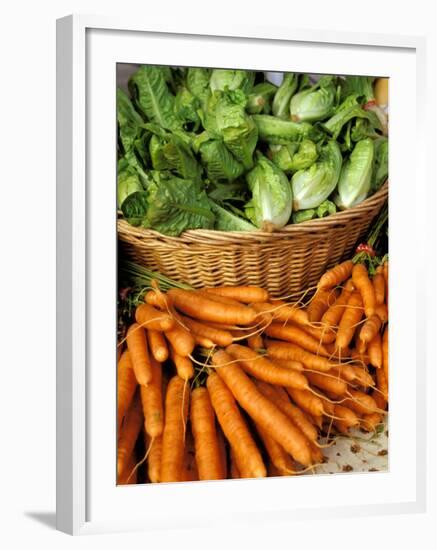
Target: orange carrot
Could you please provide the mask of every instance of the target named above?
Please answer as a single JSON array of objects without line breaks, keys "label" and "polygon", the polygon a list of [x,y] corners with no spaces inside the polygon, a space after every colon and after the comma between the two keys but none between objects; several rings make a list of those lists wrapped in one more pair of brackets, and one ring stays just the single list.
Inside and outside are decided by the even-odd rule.
[{"label": "orange carrot", "polygon": [[[359,426],[360,422],[359,418],[355,412],[349,408],[342,405],[335,404],[334,409],[334,415],[342,420],[338,421],[340,422],[348,428],[355,427]],[[335,425],[336,420],[334,420]]]},{"label": "orange carrot", "polygon": [[194,440],[191,431],[187,429],[186,436],[182,474],[182,481],[199,481],[199,476],[195,456]]},{"label": "orange carrot", "polygon": [[288,360],[296,361],[304,364],[308,368],[320,371],[327,371],[337,365],[328,359],[311,353],[294,344],[271,340],[267,340],[266,344],[269,358],[273,359]]},{"label": "orange carrot", "polygon": [[148,342],[150,351],[155,360],[161,363],[166,361],[169,355],[168,348],[166,341],[162,333],[158,331],[152,330],[147,331],[148,338]]},{"label": "orange carrot", "polygon": [[136,484],[137,482],[137,470],[134,471],[136,462],[135,452],[132,452],[127,461],[124,469],[121,475],[117,476],[117,485]]},{"label": "orange carrot", "polygon": [[288,360],[274,359],[275,360],[270,359],[271,362],[283,368],[286,368],[295,370],[299,372],[303,372],[304,368],[303,364],[297,361]]},{"label": "orange carrot", "polygon": [[130,359],[129,353],[126,349],[122,354],[118,363],[117,372],[117,420],[118,432],[131,403],[137,386],[137,382]]},{"label": "orange carrot", "polygon": [[171,311],[172,302],[169,296],[159,291],[153,290],[149,290],[146,294],[144,298],[145,303],[158,308],[163,311],[167,311],[167,312]]},{"label": "orange carrot", "polygon": [[319,342],[325,345],[325,346],[334,342],[336,337],[336,333],[332,327],[327,326],[319,327],[315,327],[308,324],[306,325],[298,325],[304,332],[308,334],[314,338]]},{"label": "orange carrot", "polygon": [[298,428],[291,422],[289,418],[258,390],[255,385],[239,366],[230,363],[230,357],[225,351],[217,351],[212,358],[213,364],[219,367],[217,371],[218,375],[226,384],[238,402],[251,418],[288,452],[295,460],[308,467],[311,463],[311,453],[308,441]]},{"label": "orange carrot", "polygon": [[227,353],[231,356],[231,361],[233,359],[237,360],[243,369],[250,374],[260,380],[278,385],[287,386],[303,389],[308,388],[308,382],[304,375],[297,371],[291,369],[283,368],[271,362],[265,357],[260,355],[250,348],[236,344],[232,344],[226,348]]},{"label": "orange carrot", "polygon": [[380,305],[384,303],[385,297],[385,281],[383,273],[383,269],[382,266],[378,266],[378,267],[372,281],[373,283],[375,294],[375,304]]},{"label": "orange carrot", "polygon": [[368,318],[365,322],[361,328],[359,334],[359,338],[362,342],[367,343],[371,342],[379,332],[381,325],[381,321],[379,317],[375,314]]},{"label": "orange carrot", "polygon": [[343,364],[333,368],[332,371],[348,382],[365,387],[369,387],[375,385],[372,377],[364,368],[352,365],[347,364]]},{"label": "orange carrot", "polygon": [[375,307],[375,313],[380,319],[382,323],[384,323],[388,322],[388,309],[386,304],[380,304]]},{"label": "orange carrot", "polygon": [[340,396],[344,395],[347,391],[347,385],[345,381],[336,377],[323,373],[307,372],[303,371],[308,380],[312,385],[317,387],[323,390],[326,390],[335,395]]},{"label": "orange carrot", "polygon": [[222,466],[222,462],[215,423],[215,417],[208,391],[205,387],[199,387],[193,390],[191,400],[191,411],[190,415],[192,431],[195,445],[195,457],[200,480],[211,480],[224,479],[224,472]]},{"label": "orange carrot", "polygon": [[346,308],[342,316],[340,321],[336,339],[336,347],[340,349],[347,348],[353,338],[355,330],[363,315],[363,304],[361,296],[358,292],[354,292],[350,297]]},{"label": "orange carrot", "polygon": [[373,339],[369,342],[368,349],[368,355],[370,364],[379,369],[382,367],[382,342],[380,333],[378,332]]},{"label": "orange carrot", "polygon": [[353,284],[350,279],[346,284],[342,291],[340,295],[335,301],[327,310],[323,315],[321,319],[321,323],[328,327],[336,327],[338,324],[343,314],[353,290]]},{"label": "orange carrot", "polygon": [[290,342],[300,346],[302,348],[318,355],[329,356],[329,353],[326,349],[323,344],[313,338],[303,330],[296,326],[290,325],[283,325],[279,323],[273,323],[265,329],[265,333],[269,336],[273,338]]},{"label": "orange carrot", "polygon": [[217,438],[219,449],[221,463],[221,467],[223,474],[225,480],[227,477],[227,469],[228,471],[227,462],[226,444],[224,435],[222,430],[217,420],[216,424],[216,428]]},{"label": "orange carrot", "polygon": [[206,288],[205,291],[212,294],[230,298],[247,304],[263,302],[267,302],[269,299],[269,293],[265,290],[256,286],[238,286],[234,287],[230,286],[221,286],[223,287]]},{"label": "orange carrot", "polygon": [[162,389],[162,369],[161,364],[157,362],[154,358],[151,358],[152,375],[152,379],[148,385],[140,387],[141,394],[141,398],[145,420],[145,432],[152,437],[156,437],[162,434],[164,425],[164,423]]},{"label": "orange carrot", "polygon": [[225,347],[233,342],[232,334],[228,331],[224,330],[220,330],[203,323],[194,320],[188,317],[181,315],[182,323],[196,336],[200,336],[206,338],[210,340],[214,343],[222,347]]},{"label": "orange carrot", "polygon": [[251,306],[257,313],[270,313],[275,320],[283,322],[292,321],[302,325],[307,325],[309,321],[307,312],[303,309],[295,306],[291,304],[287,305],[285,303],[275,302],[273,303],[255,303]]},{"label": "orange carrot", "polygon": [[256,384],[260,392],[277,406],[301,431],[306,436],[308,440],[315,442],[317,439],[318,435],[317,431],[301,409],[292,404],[286,391],[281,386],[273,386],[264,382],[256,381]]},{"label": "orange carrot", "polygon": [[387,406],[387,402],[383,395],[378,391],[372,391],[372,396],[378,408],[382,410],[386,410]]},{"label": "orange carrot", "polygon": [[190,392],[189,387],[182,378],[177,375],[170,379],[167,389],[165,401],[165,423],[162,438],[161,482],[182,481],[184,460],[185,436],[188,413]]},{"label": "orange carrot", "polygon": [[[226,385],[220,378],[216,372],[212,372],[207,379],[207,387],[213,407],[224,434],[231,445],[231,467],[233,462],[238,463],[239,476],[247,477],[266,477],[266,472],[261,455],[254,441],[231,392]],[[232,461],[233,456],[236,462]]]},{"label": "orange carrot", "polygon": [[238,479],[242,477],[239,470],[237,463],[237,459],[234,451],[231,446],[230,453],[230,473],[231,479]]},{"label": "orange carrot", "polygon": [[351,260],[347,260],[337,265],[323,274],[318,283],[317,288],[320,289],[329,289],[339,285],[345,281],[350,277],[353,268],[353,264]]},{"label": "orange carrot", "polygon": [[383,358],[382,363],[385,376],[388,381],[389,377],[389,340],[388,325],[387,325],[384,331],[382,341],[382,356]]},{"label": "orange carrot", "polygon": [[151,367],[145,331],[140,325],[135,323],[130,326],[127,332],[126,340],[132,365],[138,384],[146,385],[152,380],[152,367]]},{"label": "orange carrot", "polygon": [[386,402],[387,400],[388,402],[388,382],[383,369],[378,369],[376,372],[376,385],[377,387],[380,391]]},{"label": "orange carrot", "polygon": [[256,312],[248,306],[242,305],[230,305],[220,303],[196,293],[192,291],[177,289],[172,289],[167,292],[177,309],[190,316],[200,320],[229,324],[248,325],[253,324],[256,318]]},{"label": "orange carrot", "polygon": [[192,354],[193,351],[196,344],[195,339],[188,329],[183,326],[183,321],[176,317],[177,321],[175,325],[172,329],[165,332],[165,335],[167,339],[176,353],[181,356],[186,357]]},{"label": "orange carrot", "polygon": [[281,475],[291,475],[295,473],[293,461],[280,444],[275,441],[269,434],[267,431],[260,426],[256,424],[256,428],[271,462],[277,469]]},{"label": "orange carrot", "polygon": [[351,409],[355,412],[360,415],[365,414],[370,414],[374,412],[378,412],[376,404],[373,398],[369,395],[357,390],[350,389],[349,392],[352,397],[344,399],[343,405]]},{"label": "orange carrot", "polygon": [[326,412],[323,404],[320,398],[316,396],[307,390],[298,390],[291,388],[287,387],[286,389],[290,396],[296,404],[298,406],[302,409],[315,417],[322,416]]},{"label": "orange carrot", "polygon": [[367,365],[370,363],[370,358],[367,352],[360,352],[357,348],[353,348],[351,351],[350,355],[350,359],[361,363]]},{"label": "orange carrot", "polygon": [[175,348],[171,347],[170,352],[172,360],[176,368],[176,370],[180,378],[184,380],[190,380],[194,375],[194,369],[192,361],[189,357],[179,355],[174,349]]},{"label": "orange carrot", "polygon": [[373,413],[364,415],[363,416],[361,420],[361,425],[362,429],[363,429],[370,432],[374,432],[378,426],[382,423],[382,414],[381,414],[377,412]]},{"label": "orange carrot", "polygon": [[388,259],[383,265],[383,274],[385,281],[385,290],[386,302],[388,305],[389,297],[389,264]]},{"label": "orange carrot", "polygon": [[125,419],[119,438],[117,448],[117,475],[119,476],[123,473],[132,453],[143,423],[143,416],[141,404],[138,393],[136,393],[135,396],[127,413]]},{"label": "orange carrot", "polygon": [[374,314],[376,304],[375,291],[371,281],[369,278],[367,269],[364,264],[355,264],[352,271],[352,279],[354,284],[361,296],[366,317],[369,318]]},{"label": "orange carrot", "polygon": [[264,345],[262,337],[259,333],[254,335],[253,335],[248,338],[247,341],[248,346],[253,350],[257,350],[262,349]]},{"label": "orange carrot", "polygon": [[160,331],[166,331],[172,328],[175,323],[171,316],[166,313],[159,310],[148,304],[145,303],[140,305],[136,308],[135,317],[137,323],[145,328]]},{"label": "orange carrot", "polygon": [[155,437],[152,443],[152,438],[146,434],[145,442],[146,444],[146,448],[149,452],[147,459],[147,469],[149,481],[153,483],[157,483],[161,481],[161,472],[162,444],[162,436]]},{"label": "orange carrot", "polygon": [[309,321],[312,322],[316,322],[320,321],[323,315],[328,309],[336,300],[336,295],[334,291],[329,291],[321,289],[316,292],[316,293],[311,300],[307,309]]}]

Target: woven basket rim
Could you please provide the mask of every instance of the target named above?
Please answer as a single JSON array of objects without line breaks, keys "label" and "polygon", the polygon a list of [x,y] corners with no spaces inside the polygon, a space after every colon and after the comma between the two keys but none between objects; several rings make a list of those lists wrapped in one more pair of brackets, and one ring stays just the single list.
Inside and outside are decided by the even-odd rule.
[{"label": "woven basket rim", "polygon": [[168,236],[154,230],[130,225],[125,219],[118,218],[118,230],[122,229],[122,233],[129,234],[138,238],[151,238],[175,244],[187,244],[199,241],[221,243],[240,241],[248,242],[271,241],[299,234],[309,234],[319,232],[337,225],[343,225],[351,219],[359,217],[367,210],[372,210],[376,204],[384,201],[388,196],[388,179],[382,187],[374,194],[355,207],[325,217],[296,224],[290,224],[274,232],[267,232],[259,230],[242,232],[238,231],[222,231],[206,229],[194,229],[186,231],[177,237]]}]

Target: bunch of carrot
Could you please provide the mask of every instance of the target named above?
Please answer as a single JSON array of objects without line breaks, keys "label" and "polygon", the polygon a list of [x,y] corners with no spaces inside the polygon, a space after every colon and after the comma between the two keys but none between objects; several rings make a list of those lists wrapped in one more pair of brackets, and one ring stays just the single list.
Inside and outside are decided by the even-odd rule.
[{"label": "bunch of carrot", "polygon": [[321,278],[311,299],[307,301],[289,302],[273,298],[262,288],[251,286],[206,288],[198,290],[171,289],[164,293],[155,284],[136,309],[134,322],[119,345],[118,378],[118,446],[117,467],[118,483],[163,482],[293,475],[312,469],[324,460],[322,442],[357,427],[372,432],[381,424],[388,405],[388,262],[378,267],[372,277],[364,264],[346,261],[327,271]]}]

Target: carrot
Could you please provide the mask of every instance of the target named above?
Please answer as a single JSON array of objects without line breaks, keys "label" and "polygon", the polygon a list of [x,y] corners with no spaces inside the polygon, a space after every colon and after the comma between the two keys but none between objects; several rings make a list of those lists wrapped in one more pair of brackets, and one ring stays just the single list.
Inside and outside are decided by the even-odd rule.
[{"label": "carrot", "polygon": [[378,391],[374,391],[373,393],[372,391],[372,396],[378,408],[382,410],[386,410],[387,406],[387,402],[383,395]]},{"label": "carrot", "polygon": [[356,361],[364,364],[367,365],[370,363],[370,358],[367,352],[360,352],[357,348],[353,348],[350,354],[350,358],[352,361]]},{"label": "carrot", "polygon": [[323,274],[319,281],[317,286],[318,290],[323,289],[329,289],[341,284],[349,278],[352,272],[353,267],[353,263],[350,259],[337,265]]},{"label": "carrot", "polygon": [[382,423],[382,414],[381,414],[377,412],[373,413],[364,415],[363,416],[361,420],[361,425],[362,429],[363,429],[370,432],[374,432],[378,426]]},{"label": "carrot", "polygon": [[357,390],[350,389],[349,392],[351,397],[345,399],[343,405],[351,409],[355,412],[360,415],[366,414],[370,414],[377,411],[377,407],[375,402],[373,398],[369,395]]},{"label": "carrot", "polygon": [[207,338],[196,335],[194,336],[195,344],[195,345],[209,349],[216,347],[216,344],[211,340]]},{"label": "carrot", "polygon": [[130,327],[127,332],[126,340],[132,365],[138,384],[146,385],[152,380],[152,368],[150,362],[146,337],[144,329],[138,324],[134,323]]},{"label": "carrot", "polygon": [[[266,472],[261,455],[254,441],[231,392],[215,371],[207,377],[207,387],[215,413],[225,436],[231,445],[231,473],[232,475],[232,464],[233,462],[238,464],[239,475],[246,477],[266,477]],[[232,460],[233,456],[236,460]]]},{"label": "carrot", "polygon": [[381,325],[381,321],[379,317],[375,314],[368,318],[361,328],[359,333],[359,337],[362,342],[367,343],[371,342],[379,332]]},{"label": "carrot", "polygon": [[212,358],[212,363],[219,367],[217,371],[218,375],[226,384],[238,402],[251,418],[288,452],[295,460],[308,467],[311,463],[311,453],[307,439],[285,414],[260,392],[255,385],[239,366],[235,364],[229,364],[230,357],[225,351],[217,351]]},{"label": "carrot", "polygon": [[134,471],[136,460],[134,451],[129,457],[126,463],[125,467],[123,471],[117,478],[117,485],[136,484],[137,482],[137,470]]},{"label": "carrot", "polygon": [[247,304],[263,302],[267,302],[269,299],[269,292],[257,286],[238,286],[234,287],[230,286],[221,286],[223,287],[206,288],[205,291],[212,294],[230,298]]},{"label": "carrot", "polygon": [[146,434],[145,442],[146,444],[146,449],[149,449],[149,453],[147,459],[147,469],[149,481],[153,483],[157,483],[161,481],[161,474],[162,444],[162,436],[155,437],[152,443],[152,438]]},{"label": "carrot", "polygon": [[302,363],[295,361],[289,360],[273,359],[275,360],[270,359],[273,363],[283,368],[286,368],[295,370],[301,373],[304,369],[304,367]]},{"label": "carrot", "polygon": [[273,439],[265,429],[256,424],[256,428],[271,462],[277,469],[281,475],[289,475],[295,473],[292,459],[285,451],[282,446]]},{"label": "carrot", "polygon": [[301,431],[310,441],[316,441],[318,436],[317,431],[305,415],[299,408],[292,404],[286,391],[281,386],[273,386],[261,381],[255,381],[256,384],[260,392],[277,406]]},{"label": "carrot", "polygon": [[275,359],[296,361],[304,364],[308,368],[320,371],[325,372],[337,365],[327,358],[313,354],[305,350],[294,344],[271,340],[267,340],[266,345],[269,358]]},{"label": "carrot", "polygon": [[354,284],[361,296],[366,317],[369,318],[374,314],[376,303],[375,291],[371,281],[369,278],[367,269],[364,264],[355,264],[352,271],[352,279]]},{"label": "carrot", "polygon": [[380,304],[375,307],[375,313],[380,319],[382,323],[384,323],[388,322],[388,309],[386,304]]},{"label": "carrot", "polygon": [[264,345],[262,337],[259,333],[249,337],[247,340],[247,343],[250,348],[255,351],[259,349],[262,349]]},{"label": "carrot", "polygon": [[344,312],[346,306],[353,291],[353,285],[350,279],[343,289],[340,295],[330,307],[326,311],[321,318],[321,322],[327,327],[336,327],[338,324]]},{"label": "carrot", "polygon": [[224,330],[220,330],[203,323],[194,320],[188,317],[181,315],[182,321],[187,328],[196,336],[200,336],[206,338],[210,340],[214,343],[222,347],[225,347],[233,342],[232,334],[228,331]]},{"label": "carrot", "polygon": [[385,401],[388,401],[388,382],[383,369],[378,369],[376,372],[376,385],[378,389],[382,394],[383,398],[384,396]]},{"label": "carrot", "polygon": [[323,345],[309,335],[303,330],[296,326],[290,325],[284,325],[277,323],[273,323],[265,329],[265,333],[269,336],[280,340],[284,340],[295,344],[306,350],[319,355],[329,356],[329,353]]},{"label": "carrot", "polygon": [[182,481],[183,468],[184,462],[185,436],[188,413],[190,392],[189,387],[182,378],[176,375],[170,379],[167,389],[165,401],[165,420],[164,429],[162,437],[161,482]]},{"label": "carrot", "polygon": [[[339,422],[343,424],[348,428],[355,427],[359,426],[360,422],[359,418],[355,412],[349,408],[342,405],[335,404],[334,409],[334,416],[341,419]],[[336,421],[334,420],[334,426]]]},{"label": "carrot", "polygon": [[148,330],[147,332],[149,348],[151,353],[155,360],[161,363],[166,361],[169,355],[168,348],[166,341],[162,333],[158,331],[152,330]]},{"label": "carrot", "polygon": [[117,426],[118,432],[131,403],[137,386],[137,382],[130,359],[129,351],[125,350],[122,354],[118,363],[117,372]]},{"label": "carrot", "polygon": [[316,292],[309,304],[307,309],[309,321],[312,322],[316,322],[320,321],[323,315],[334,302],[336,298],[335,292],[321,289]]},{"label": "carrot", "polygon": [[144,297],[144,302],[161,310],[169,312],[171,310],[172,302],[168,295],[161,292],[157,292],[156,290],[149,290]]},{"label": "carrot", "polygon": [[308,388],[308,382],[305,376],[301,373],[294,370],[281,367],[271,362],[266,358],[247,347],[236,344],[226,347],[226,352],[234,359],[236,359],[244,370],[253,376],[259,379],[273,384],[292,387],[302,389]]},{"label": "carrot", "polygon": [[221,467],[223,474],[223,478],[226,479],[227,477],[227,458],[225,438],[222,430],[217,420],[216,424],[216,428],[217,438],[219,448]]},{"label": "carrot", "polygon": [[378,266],[372,280],[374,288],[375,296],[375,304],[380,305],[384,303],[385,297],[385,281],[383,273],[383,269],[382,266]]},{"label": "carrot", "polygon": [[283,303],[276,302],[274,303],[255,303],[251,306],[257,313],[271,313],[274,319],[281,322],[292,321],[302,325],[307,325],[309,321],[307,312],[302,308],[291,305],[286,305]]},{"label": "carrot", "polygon": [[388,305],[389,295],[389,264],[388,259],[383,265],[383,274],[385,282],[385,290],[386,302]]},{"label": "carrot", "polygon": [[308,380],[312,385],[317,387],[323,390],[326,390],[335,395],[340,396],[344,395],[347,391],[347,385],[345,381],[336,377],[327,375],[324,373],[319,373],[307,372],[303,371]]},{"label": "carrot", "polygon": [[369,342],[368,347],[368,355],[369,363],[378,369],[382,367],[382,342],[380,333],[378,332],[373,339]]},{"label": "carrot", "polygon": [[152,379],[147,386],[141,386],[140,389],[143,411],[145,419],[145,432],[152,437],[156,437],[162,434],[164,426],[163,401],[162,394],[162,374],[161,365],[153,358],[151,359],[152,375]]},{"label": "carrot", "polygon": [[387,380],[389,379],[389,347],[388,349],[389,344],[389,340],[388,325],[387,325],[384,331],[382,341],[382,364],[384,373]]},{"label": "carrot", "polygon": [[325,326],[321,327],[315,327],[308,324],[306,325],[298,325],[304,332],[308,334],[314,338],[319,342],[325,345],[326,349],[328,349],[326,346],[333,343],[336,337],[336,333],[332,327]]},{"label": "carrot", "polygon": [[326,413],[324,405],[320,398],[316,396],[307,390],[298,390],[291,388],[287,387],[286,389],[290,396],[296,404],[298,406],[302,409],[315,417],[319,417]]},{"label": "carrot", "polygon": [[215,423],[215,416],[208,392],[205,387],[198,387],[192,391],[190,417],[195,446],[195,457],[200,480],[211,480],[224,479],[224,475],[217,434]]},{"label": "carrot", "polygon": [[190,380],[194,375],[194,369],[192,361],[189,357],[179,355],[174,349],[175,348],[171,347],[170,352],[172,360],[176,368],[177,373],[180,378],[184,380]]},{"label": "carrot", "polygon": [[192,291],[177,289],[172,289],[167,292],[177,309],[190,316],[202,320],[227,324],[248,325],[253,324],[256,318],[256,312],[248,306],[242,305],[231,305],[220,303],[196,293]]},{"label": "carrot", "polygon": [[185,444],[183,465],[182,474],[182,481],[199,481],[199,476],[195,456],[194,440],[191,431],[187,429],[186,436],[186,440]]},{"label": "carrot", "polygon": [[342,316],[340,321],[336,339],[336,347],[340,349],[347,348],[353,338],[356,327],[359,323],[363,315],[363,304],[361,296],[358,292],[354,292],[350,297],[346,308]]},{"label": "carrot", "polygon": [[145,328],[160,331],[166,331],[172,328],[175,324],[174,319],[166,313],[159,310],[148,304],[145,303],[140,305],[136,308],[135,317],[137,323]]},{"label": "carrot", "polygon": [[231,446],[230,453],[230,473],[231,479],[238,479],[242,477],[239,470],[237,463],[237,461],[234,450],[233,450]]},{"label": "carrot", "polygon": [[183,326],[183,321],[177,318],[177,322],[178,321],[172,329],[165,332],[165,336],[170,343],[175,352],[180,356],[187,357],[192,354],[193,351],[196,344],[195,339],[188,329]]},{"label": "carrot", "polygon": [[347,364],[343,364],[333,368],[332,371],[348,382],[356,384],[365,387],[369,387],[375,385],[372,377],[364,368],[352,365]]},{"label": "carrot", "polygon": [[119,476],[123,473],[132,453],[143,423],[143,416],[141,404],[138,393],[137,392],[126,415],[124,424],[123,425],[118,442],[117,449],[117,475]]}]

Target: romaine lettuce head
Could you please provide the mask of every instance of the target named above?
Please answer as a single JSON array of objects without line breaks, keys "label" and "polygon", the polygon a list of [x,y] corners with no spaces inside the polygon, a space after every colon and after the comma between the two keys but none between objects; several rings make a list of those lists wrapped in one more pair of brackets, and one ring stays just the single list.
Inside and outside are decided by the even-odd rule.
[{"label": "romaine lettuce head", "polygon": [[286,145],[274,146],[271,159],[277,166],[285,172],[289,173],[305,169],[312,165],[317,160],[318,154],[316,144],[310,140],[304,139],[300,144],[292,143]]},{"label": "romaine lettuce head", "polygon": [[210,88],[209,84],[211,73],[211,69],[201,68],[188,68],[186,74],[186,85],[189,91],[204,104],[207,101],[210,94]]},{"label": "romaine lettuce head", "polygon": [[301,122],[305,121],[310,122],[320,121],[325,119],[331,114],[333,109],[336,91],[332,78],[324,77],[318,81],[315,85],[310,88],[296,94],[291,98],[290,105],[290,114],[292,121]]},{"label": "romaine lettuce head", "polygon": [[346,76],[341,82],[341,100],[345,99],[349,95],[355,94],[363,98],[363,101],[367,102],[374,100],[375,96],[374,95],[373,83],[375,79],[374,77],[364,76]]},{"label": "romaine lettuce head", "polygon": [[241,217],[227,209],[223,208],[213,201],[211,201],[211,206],[212,210],[216,216],[215,229],[221,231],[253,231],[257,230],[257,227]]},{"label": "romaine lettuce head", "polygon": [[316,208],[331,195],[337,185],[340,174],[342,163],[342,158],[339,146],[334,140],[330,140],[322,149],[319,157],[317,161],[305,170],[299,170],[293,176],[291,181],[293,193],[293,211]]},{"label": "romaine lettuce head", "polygon": [[272,112],[274,116],[285,119],[289,119],[289,113],[290,101],[298,86],[298,76],[294,73],[286,73],[274,97],[272,107]]},{"label": "romaine lettuce head", "polygon": [[307,210],[302,210],[295,212],[293,212],[292,216],[292,220],[294,224],[305,222],[313,219],[317,217],[317,213],[316,209],[305,209]]},{"label": "romaine lettuce head", "polygon": [[125,162],[121,159],[118,164],[117,189],[117,201],[119,209],[122,205],[127,197],[133,193],[143,190],[137,171],[130,165]]},{"label": "romaine lettuce head", "polygon": [[210,88],[212,92],[219,90],[223,91],[228,90],[235,90],[240,89],[246,94],[250,93],[254,84],[255,78],[255,73],[252,71],[220,69],[213,69],[210,80]]},{"label": "romaine lettuce head", "polygon": [[368,138],[358,142],[355,146],[349,158],[344,164],[341,171],[335,202],[340,209],[345,209],[353,207],[363,201],[367,196],[370,190],[373,170],[374,152],[374,148],[373,141]]},{"label": "romaine lettuce head", "polygon": [[277,87],[269,82],[262,82],[256,85],[255,85],[252,91],[248,96],[247,102],[246,109],[249,114],[269,113],[271,109],[271,101],[276,92]]},{"label": "romaine lettuce head", "polygon": [[148,205],[146,213],[142,221],[143,226],[157,231],[166,235],[177,236],[186,230],[190,229],[205,228],[203,229],[213,228],[215,221],[215,216],[211,209],[211,204],[205,192],[198,181],[179,178],[164,172],[153,172],[153,179],[147,190],[147,201]]},{"label": "romaine lettuce head", "polygon": [[274,116],[261,114],[262,115],[253,115],[252,117],[258,129],[259,139],[267,142],[271,144],[285,144],[289,142],[298,141],[303,138],[315,139],[320,136],[320,132],[317,128],[306,122],[299,123],[288,120],[284,120]]},{"label": "romaine lettuce head", "polygon": [[335,139],[338,137],[344,125],[354,118],[360,118],[367,119],[371,124],[374,129],[382,130],[382,127],[377,115],[373,112],[362,108],[358,100],[360,96],[357,94],[352,94],[347,97],[344,100],[339,106],[335,108],[334,114],[326,121],[322,125],[325,130]]},{"label": "romaine lettuce head", "polygon": [[335,203],[329,200],[325,200],[320,204],[316,210],[316,213],[318,218],[322,218],[333,214],[336,213],[337,209]]},{"label": "romaine lettuce head", "polygon": [[239,163],[221,139],[211,139],[202,143],[199,148],[200,153],[203,165],[205,166],[208,178],[212,182],[228,181],[231,182],[237,179],[244,171],[243,164]]},{"label": "romaine lettuce head", "polygon": [[279,168],[260,153],[258,153],[255,166],[246,176],[249,187],[252,193],[252,199],[245,205],[245,212],[248,218],[259,228],[265,231],[273,231],[279,229],[287,224],[290,218],[292,209],[292,190],[288,178]]},{"label": "romaine lettuce head", "polygon": [[372,183],[371,185],[372,191],[377,191],[385,181],[388,176],[388,157],[389,153],[388,142],[387,138],[381,137],[374,141],[375,155],[374,168],[372,176]]},{"label": "romaine lettuce head", "polygon": [[198,113],[201,103],[199,99],[195,96],[185,87],[185,86],[181,86],[176,94],[175,103],[175,111],[176,115],[181,121],[185,129],[195,132],[199,128],[200,122],[200,118]]}]

